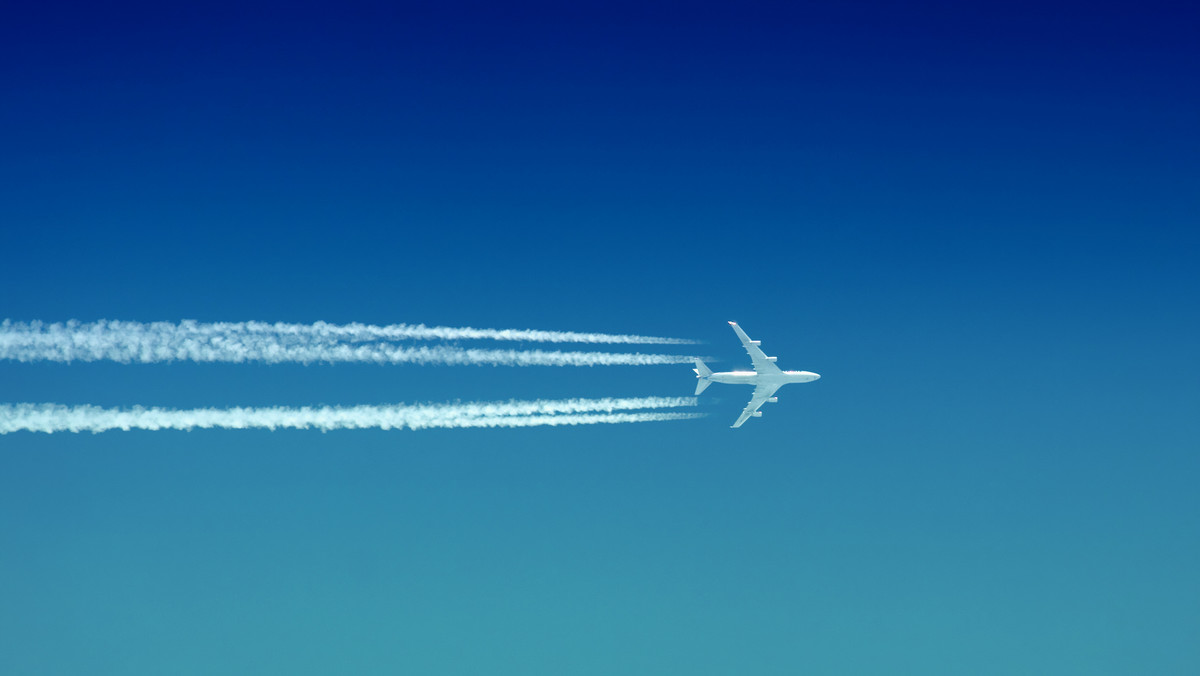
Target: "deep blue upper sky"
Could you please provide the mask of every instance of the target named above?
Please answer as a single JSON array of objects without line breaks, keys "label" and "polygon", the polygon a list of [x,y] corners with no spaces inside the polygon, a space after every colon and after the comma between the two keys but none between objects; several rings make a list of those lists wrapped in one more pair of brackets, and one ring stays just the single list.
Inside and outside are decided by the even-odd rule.
[{"label": "deep blue upper sky", "polygon": [[[10,11],[0,30],[0,318],[396,322],[638,333],[696,338],[728,368],[746,360],[724,322],[736,318],[784,367],[822,372],[821,382],[785,389],[760,419],[728,431],[750,391],[717,385],[704,394],[704,421],[571,429],[341,433],[208,431],[0,436],[0,671],[16,673],[412,672],[433,673],[1197,673],[1200,595],[1198,393],[1200,165],[1200,62],[1195,11],[1183,7],[958,4],[799,6],[398,4],[116,8],[63,4]],[[0,402],[177,406],[287,405],[690,394],[688,367],[557,369],[0,363]]]}]

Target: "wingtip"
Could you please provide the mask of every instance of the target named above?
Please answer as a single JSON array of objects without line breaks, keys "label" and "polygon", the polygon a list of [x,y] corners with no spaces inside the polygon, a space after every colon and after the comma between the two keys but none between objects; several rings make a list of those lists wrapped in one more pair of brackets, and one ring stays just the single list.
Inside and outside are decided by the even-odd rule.
[{"label": "wingtip", "polygon": [[732,326],[736,326],[738,324],[734,321],[728,321],[728,324]]}]

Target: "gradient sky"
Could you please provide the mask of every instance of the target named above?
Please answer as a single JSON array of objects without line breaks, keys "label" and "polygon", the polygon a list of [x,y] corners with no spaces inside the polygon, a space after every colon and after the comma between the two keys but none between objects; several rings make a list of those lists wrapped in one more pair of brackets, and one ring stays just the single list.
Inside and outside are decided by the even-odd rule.
[{"label": "gradient sky", "polygon": [[[59,5],[11,10],[0,25],[0,317],[23,321],[85,319],[411,323],[634,333],[700,338],[721,369],[748,363],[725,321],[735,319],[785,368],[821,372],[821,382],[783,389],[761,418],[730,431],[750,389],[716,384],[703,395],[704,420],[570,429],[124,432],[0,436],[0,672],[16,674],[411,673],[436,674],[1194,674],[1200,672],[1200,391],[1199,386],[1200,59],[1194,10],[1094,5],[858,4],[853,9],[774,3],[738,10],[700,5],[364,4],[351,11],[307,2],[245,8]],[[695,383],[688,366],[582,368],[0,363],[0,402],[169,406],[297,405],[691,394]]]}]

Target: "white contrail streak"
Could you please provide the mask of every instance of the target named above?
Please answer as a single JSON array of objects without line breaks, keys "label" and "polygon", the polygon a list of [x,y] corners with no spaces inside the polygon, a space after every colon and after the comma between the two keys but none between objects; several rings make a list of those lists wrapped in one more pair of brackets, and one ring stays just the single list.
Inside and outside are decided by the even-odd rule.
[{"label": "white contrail streak", "polygon": [[5,332],[21,333],[76,334],[117,332],[124,333],[142,332],[194,337],[268,334],[300,340],[354,342],[412,340],[488,340],[554,343],[663,344],[696,344],[693,340],[635,335],[517,329],[481,329],[469,327],[428,327],[422,324],[371,325],[358,323],[339,325],[319,321],[312,324],[249,322],[228,322],[204,323],[193,321],[144,323],[115,320],[104,320],[87,323],[72,320],[64,323],[16,322],[5,320],[2,325]]},{"label": "white contrail streak", "polygon": [[[424,337],[466,338],[479,336],[465,332],[500,334],[519,333],[532,341],[534,335],[589,336],[596,342],[607,334],[581,334],[414,327],[371,327],[364,325],[337,326],[321,323],[310,325],[252,323],[222,324],[105,321],[86,324],[72,322],[51,324],[3,321],[0,325],[0,359],[20,361],[55,361],[60,362],[108,360],[126,363],[148,363],[174,361],[287,363],[344,362],[387,364],[477,364],[523,366],[541,365],[564,366],[687,364],[693,358],[683,355],[537,350],[487,349],[440,346],[404,347],[382,342],[360,342],[404,338],[403,331],[424,332]],[[611,336],[609,338],[658,340],[635,336]],[[372,331],[383,332],[372,338]]]},{"label": "white contrail streak", "polygon": [[356,323],[337,325],[319,321],[313,324],[249,322],[201,324],[193,321],[185,321],[177,325],[195,331],[211,331],[223,333],[269,333],[285,336],[297,336],[354,342],[408,340],[488,340],[554,343],[660,344],[696,344],[691,340],[675,338],[636,335],[554,331],[525,329],[481,329],[470,327],[450,327],[401,324],[379,326]]},{"label": "white contrail streak", "polygon": [[0,434],[21,431],[52,433],[62,431],[95,433],[113,429],[190,430],[195,428],[264,429],[318,429],[323,431],[367,428],[398,429],[552,426],[681,420],[703,417],[702,413],[639,410],[696,406],[695,397],[646,397],[642,398],[546,400],[473,403],[335,407],[294,407],[173,409],[153,408],[112,409],[87,405],[27,404],[0,405]]},{"label": "white contrail streak", "polygon": [[150,363],[180,361],[243,363],[249,362],[280,363],[348,363],[537,366],[654,365],[691,363],[692,357],[680,355],[532,350],[508,350],[463,348],[444,346],[420,347],[400,347],[383,344],[284,345],[270,340],[243,342],[227,340],[209,343],[189,341],[171,344],[138,343],[115,344],[91,343],[24,348],[0,346],[0,357],[24,362],[39,361],[65,362],[110,360],[125,363]]}]

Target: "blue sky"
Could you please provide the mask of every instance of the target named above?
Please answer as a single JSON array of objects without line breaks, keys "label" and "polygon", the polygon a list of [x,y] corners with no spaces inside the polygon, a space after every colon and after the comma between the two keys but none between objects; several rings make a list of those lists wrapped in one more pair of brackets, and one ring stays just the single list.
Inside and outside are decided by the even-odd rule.
[{"label": "blue sky", "polygon": [[[634,333],[698,338],[724,369],[747,361],[724,322],[734,318],[787,368],[821,372],[821,382],[785,389],[759,420],[728,430],[750,391],[715,385],[702,397],[702,421],[560,429],[313,432],[217,431],[1,436],[0,451],[0,671],[15,673],[330,673],[964,673],[1192,674],[1200,667],[1197,418],[1197,243],[1200,83],[1193,11],[1152,7],[668,7],[281,6],[250,9],[81,8],[69,4],[12,15],[0,30],[5,105],[0,107],[0,317],[21,321],[83,319],[411,323]],[[688,366],[552,368],[0,362],[0,402],[221,407],[691,394]]]}]

